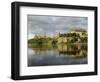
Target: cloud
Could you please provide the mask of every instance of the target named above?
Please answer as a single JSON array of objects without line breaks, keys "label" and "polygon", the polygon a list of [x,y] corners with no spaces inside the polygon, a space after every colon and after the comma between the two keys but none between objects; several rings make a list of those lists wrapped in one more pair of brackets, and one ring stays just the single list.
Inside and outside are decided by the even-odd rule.
[{"label": "cloud", "polygon": [[51,35],[56,33],[57,32],[67,32],[71,30],[69,29],[81,28],[87,30],[88,24],[88,18],[86,17],[76,17],[62,16],[48,16],[34,15],[28,15],[28,35],[41,34],[45,34],[43,33],[50,34]]}]

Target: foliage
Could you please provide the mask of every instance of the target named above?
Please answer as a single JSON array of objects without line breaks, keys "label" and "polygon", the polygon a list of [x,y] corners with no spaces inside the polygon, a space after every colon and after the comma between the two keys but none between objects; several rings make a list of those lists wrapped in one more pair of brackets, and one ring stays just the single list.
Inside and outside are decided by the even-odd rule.
[{"label": "foliage", "polygon": [[[63,34],[60,34],[58,38],[53,37],[52,39],[51,37],[35,37],[35,38],[28,40],[28,42],[30,45],[38,45],[38,46],[41,46],[41,45],[56,45],[58,43],[58,38],[62,37],[62,39],[67,38],[67,43],[87,43],[87,35],[86,32],[82,32],[82,34],[84,37],[82,37],[78,33],[67,33],[65,34],[63,33]],[[63,41],[63,40],[62,40]],[[64,42],[63,42],[64,43]],[[65,42],[66,43],[66,42]]]}]

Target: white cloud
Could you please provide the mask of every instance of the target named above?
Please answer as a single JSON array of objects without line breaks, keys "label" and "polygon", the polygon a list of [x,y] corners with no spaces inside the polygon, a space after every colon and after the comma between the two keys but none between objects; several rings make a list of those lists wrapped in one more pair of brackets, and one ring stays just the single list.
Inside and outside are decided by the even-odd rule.
[{"label": "white cloud", "polygon": [[50,34],[51,35],[56,33],[57,32],[68,32],[70,29],[75,28],[73,29],[78,28],[82,28],[86,30],[87,30],[88,22],[88,21],[87,17],[71,17],[65,16],[67,17],[63,16],[43,16],[39,15],[41,16],[37,15],[28,15],[28,37],[30,37],[30,35],[39,34],[45,34],[43,33]]}]

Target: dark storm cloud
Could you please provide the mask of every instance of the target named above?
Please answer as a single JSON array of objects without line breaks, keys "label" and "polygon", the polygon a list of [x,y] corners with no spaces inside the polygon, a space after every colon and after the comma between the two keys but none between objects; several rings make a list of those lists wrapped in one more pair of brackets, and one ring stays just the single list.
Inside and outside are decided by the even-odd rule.
[{"label": "dark storm cloud", "polygon": [[45,34],[43,33],[49,34],[53,34],[57,32],[67,32],[71,30],[69,29],[81,28],[87,30],[88,23],[87,25],[88,21],[87,17],[76,17],[62,16],[44,16],[32,15],[28,15],[28,35],[41,34]]}]

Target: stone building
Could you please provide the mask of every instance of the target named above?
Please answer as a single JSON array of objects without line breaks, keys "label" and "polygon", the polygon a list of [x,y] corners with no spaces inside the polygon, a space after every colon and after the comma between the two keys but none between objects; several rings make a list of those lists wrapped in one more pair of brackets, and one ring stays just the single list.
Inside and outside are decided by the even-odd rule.
[{"label": "stone building", "polygon": [[81,42],[81,38],[87,38],[87,32],[85,31],[70,31],[72,32],[65,33],[61,33],[59,32],[56,37],[57,38],[57,42],[60,43],[74,42]]}]

